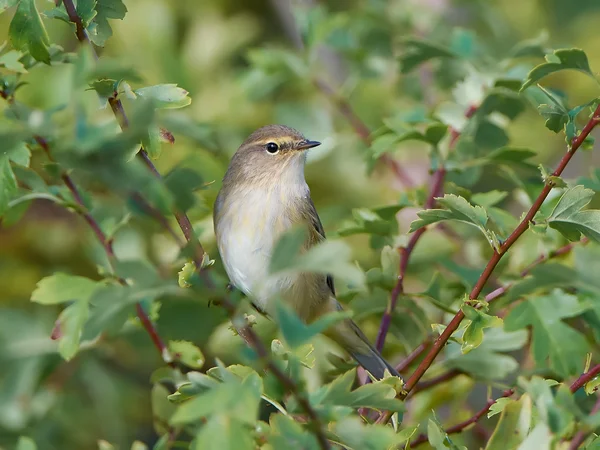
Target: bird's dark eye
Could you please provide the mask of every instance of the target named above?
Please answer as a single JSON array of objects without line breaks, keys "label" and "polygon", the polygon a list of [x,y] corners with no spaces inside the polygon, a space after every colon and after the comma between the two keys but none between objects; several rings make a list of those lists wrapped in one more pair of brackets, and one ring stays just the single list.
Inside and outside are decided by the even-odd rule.
[{"label": "bird's dark eye", "polygon": [[279,147],[276,143],[272,142],[269,142],[266,146],[267,151],[272,154],[274,154],[278,152],[279,151]]}]

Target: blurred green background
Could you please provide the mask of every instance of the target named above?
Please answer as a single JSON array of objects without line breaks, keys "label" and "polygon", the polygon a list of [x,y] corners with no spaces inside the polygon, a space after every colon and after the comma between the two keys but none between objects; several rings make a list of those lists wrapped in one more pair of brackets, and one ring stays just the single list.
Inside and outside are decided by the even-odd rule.
[{"label": "blurred green background", "polygon": [[[425,104],[435,106],[450,95],[439,88],[438,73],[427,68],[401,76],[396,60],[402,36],[419,36],[443,42],[457,26],[477,32],[490,58],[499,58],[517,42],[547,32],[551,47],[583,47],[593,68],[600,69],[600,3],[596,0],[461,0],[350,0],[293,2],[301,20],[310,10],[340,13],[333,46],[324,46],[311,56],[310,74],[300,79],[265,69],[269,52],[298,48],[298,35],[289,3],[285,0],[215,0],[209,1],[125,0],[128,11],[124,21],[112,21],[114,35],[100,53],[129,62],[144,76],[144,85],[175,82],[190,92],[192,105],[168,114],[171,121],[194,131],[180,136],[174,128],[176,144],[165,147],[157,165],[162,174],[177,165],[190,165],[201,173],[208,187],[196,194],[198,202],[190,215],[208,253],[218,261],[212,230],[212,205],[230,157],[249,132],[270,122],[290,125],[324,144],[310,154],[306,176],[327,233],[333,235],[356,207],[395,204],[404,188],[384,166],[377,166],[373,175],[366,172],[365,146],[330,98],[314,86],[313,78],[322,79],[346,97],[362,121],[374,132],[383,125],[382,118]],[[161,363],[144,332],[133,323],[118,339],[112,339],[64,364],[49,337],[58,311],[28,301],[37,281],[58,270],[92,277],[101,251],[82,219],[49,203],[37,202],[17,224],[0,229],[0,445],[9,450],[19,435],[32,435],[40,449],[94,449],[101,438],[127,448],[135,438],[151,444],[155,438],[150,407],[150,374]],[[163,301],[157,326],[165,339],[190,339],[199,345],[210,359],[217,356],[231,363],[232,347],[240,343],[228,332],[222,311],[199,300],[171,299]],[[167,268],[178,251],[156,226],[134,220],[117,235],[115,249],[121,259],[145,258]],[[565,149],[564,140],[546,131],[537,112],[532,107],[510,129],[512,144],[536,149],[539,160],[551,166]],[[19,93],[19,100],[37,108],[58,106],[69,90],[68,69],[43,67],[28,75],[28,84]],[[394,154],[416,186],[427,180],[429,161],[423,145],[405,144]],[[568,92],[573,106],[594,97],[594,82],[576,74],[563,72],[549,79],[551,86]],[[407,290],[423,286],[418,274],[432,255],[452,251],[426,236],[413,256]],[[78,46],[69,25],[56,20],[46,21],[51,40],[72,51]],[[363,268],[374,265],[379,258],[362,235],[347,238]],[[598,164],[598,156],[587,151],[568,167],[567,177],[587,174],[588,168]],[[0,42],[7,39],[11,11],[0,16]],[[405,232],[416,211],[409,209],[399,214],[401,230]],[[493,189],[498,180],[484,176],[481,190]],[[93,109],[92,113],[111,121],[110,109]],[[374,338],[377,322],[364,325],[368,336]],[[38,2],[41,12],[52,7],[52,2]],[[223,323],[214,336],[210,333],[215,323]]]}]

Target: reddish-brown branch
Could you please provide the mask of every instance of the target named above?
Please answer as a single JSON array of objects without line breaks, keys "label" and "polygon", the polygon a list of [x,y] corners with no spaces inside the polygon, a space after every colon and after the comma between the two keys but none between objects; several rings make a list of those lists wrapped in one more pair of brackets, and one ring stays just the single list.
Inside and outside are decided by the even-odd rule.
[{"label": "reddish-brown branch", "polygon": [[[569,445],[568,450],[575,450],[579,449],[580,445],[584,442],[591,432],[583,429],[578,431],[571,441]],[[600,396],[598,396],[596,401],[591,411],[590,412],[590,416],[594,415],[600,411]]]},{"label": "reddish-brown branch", "polygon": [[[376,341],[376,347],[380,352],[383,348],[391,322],[392,315],[398,300],[404,291],[404,280],[410,256],[416,245],[426,229],[424,226],[413,233],[406,247],[400,247],[398,250],[400,254],[400,265],[398,279],[392,291],[390,300],[382,318]],[[435,203],[435,198],[441,195],[443,188],[443,183],[446,171],[442,166],[434,173],[432,180],[432,186],[424,208],[429,209],[433,207]]]},{"label": "reddish-brown branch", "polygon": [[424,391],[450,380],[464,373],[460,370],[456,369],[453,369],[449,371],[438,376],[418,383],[411,392],[409,396],[415,395],[416,393]]},{"label": "reddish-brown branch", "polygon": [[[70,192],[79,208],[78,212],[88,224],[96,236],[103,248],[111,265],[114,262],[115,256],[111,240],[106,237],[99,224],[87,210],[82,197],[73,179],[65,172],[61,174],[61,178]],[[156,348],[163,359],[166,353],[166,347],[164,343],[150,319],[139,303],[136,306],[136,313],[146,332],[147,332]],[[33,137],[46,154],[50,161],[54,161],[51,155],[50,148],[46,140],[40,136]],[[128,284],[123,279],[117,278],[120,284],[124,285]]]},{"label": "reddish-brown branch", "polygon": [[[471,425],[476,424],[481,418],[485,416],[493,405],[501,398],[509,397],[514,394],[513,388],[508,390],[504,391],[503,395],[497,399],[492,399],[488,400],[485,406],[474,415],[468,419],[447,429],[446,432],[448,435],[460,433],[461,432]],[[410,442],[411,449],[428,441],[428,438],[426,434],[421,434],[414,440]]]},{"label": "reddish-brown branch", "polygon": [[[554,185],[550,181],[546,181],[544,187],[523,219],[511,234],[508,239],[501,244],[499,251],[495,251],[468,297],[471,299],[477,299],[501,258],[516,241],[529,227],[529,223],[538,211]],[[404,390],[398,397],[404,399],[415,386],[431,365],[437,356],[464,319],[464,313],[459,311],[440,335],[434,342],[430,350],[412,375],[405,384]],[[591,118],[581,132],[572,142],[570,147],[559,163],[552,175],[557,177],[561,175],[568,163],[590,133],[600,122],[600,104]],[[380,416],[377,423],[387,423],[391,417],[392,413],[386,412]]]},{"label": "reddish-brown branch", "polygon": [[[487,414],[493,404],[494,404],[501,398],[509,397],[515,393],[514,389],[505,390],[502,396],[497,399],[490,399],[483,408],[470,418],[445,430],[448,435],[462,432],[471,425],[474,424]],[[570,386],[570,391],[574,393],[581,388],[588,382],[600,374],[600,363],[582,375],[574,382]],[[575,450],[584,441],[587,434],[584,432],[580,432],[574,438],[569,448]],[[410,442],[411,448],[413,448],[428,441],[427,435],[421,434],[413,441]],[[593,408],[592,414],[600,410],[600,399]],[[413,392],[415,392],[422,383],[418,383]],[[579,441],[574,447],[572,443]]]},{"label": "reddish-brown branch", "polygon": [[411,365],[427,348],[430,343],[431,339],[432,338],[428,337],[418,346],[402,361],[396,366],[396,370],[400,373],[407,369]]},{"label": "reddish-brown branch", "polygon": [[[404,281],[410,257],[416,245],[426,230],[425,226],[415,231],[410,238],[406,247],[399,247],[400,257],[400,263],[398,279],[390,295],[390,300],[382,318],[376,341],[376,348],[380,351],[382,351],[390,326],[392,316],[399,298],[404,292]],[[423,209],[430,209],[434,207],[436,202],[435,199],[443,194],[443,188],[446,172],[444,166],[440,165],[433,175],[431,181],[431,186],[429,194]],[[450,134],[449,148],[453,149],[460,135],[460,132],[452,128]],[[474,106],[470,106],[464,115],[467,119],[471,118],[478,109]]]},{"label": "reddish-brown branch", "polygon": [[583,374],[576,380],[571,384],[570,388],[571,392],[575,392],[600,374],[600,364],[598,364],[593,367],[587,372]]},{"label": "reddish-brown branch", "polygon": [[[322,450],[326,450],[330,448],[329,442],[326,437],[320,418],[308,400],[298,389],[294,381],[285,374],[270,357],[269,353],[257,334],[248,326],[238,328],[239,333],[251,347],[255,349],[260,359],[288,392],[294,396],[310,420],[310,426],[317,439]],[[203,257],[205,252],[201,244],[195,236],[191,222],[185,213],[175,211],[174,215],[186,239],[194,248],[194,260],[197,271],[208,288],[215,288],[214,284],[202,266]],[[128,128],[128,120],[122,104],[116,93],[108,100],[111,108],[122,129]],[[69,17],[70,21],[76,24],[76,28],[83,27],[81,19],[77,14],[72,0],[63,0],[65,7],[69,4],[67,11],[71,10]],[[162,179],[160,174],[152,162],[145,149],[141,148],[138,154],[148,168],[157,178]],[[225,295],[221,303],[233,321],[237,315],[235,304]],[[85,32],[81,34],[77,33],[78,39],[83,43],[91,44]]]}]

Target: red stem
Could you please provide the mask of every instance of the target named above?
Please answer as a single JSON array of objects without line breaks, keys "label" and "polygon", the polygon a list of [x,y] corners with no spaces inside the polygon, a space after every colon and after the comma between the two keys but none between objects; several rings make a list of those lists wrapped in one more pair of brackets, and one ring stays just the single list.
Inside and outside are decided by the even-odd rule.
[{"label": "red stem", "polygon": [[[296,398],[300,406],[310,419],[310,425],[317,439],[322,450],[328,450],[330,446],[319,417],[310,403],[299,390],[294,381],[290,378],[271,360],[269,352],[251,327],[247,326],[238,329],[239,334],[255,349],[260,359],[284,387],[288,391]],[[181,229],[187,241],[194,246],[194,260],[197,271],[208,288],[215,288],[214,284],[209,276],[203,269],[202,264],[204,249],[194,234],[191,222],[185,213],[177,211],[174,214]],[[116,94],[109,99],[109,104],[122,129],[128,127],[128,120],[121,101],[117,98]],[[63,0],[71,22],[75,23],[77,28],[83,27],[81,19],[77,14],[72,0]],[[141,148],[138,154],[148,168],[157,178],[163,179],[156,168],[145,150]],[[226,296],[222,299],[221,304],[227,311],[232,320],[238,314],[235,304]],[[83,43],[90,43],[89,39],[85,33],[77,34],[78,39]]]},{"label": "red stem", "polygon": [[[62,172],[61,178],[71,193],[75,201],[80,207],[79,213],[88,224],[96,236],[103,248],[112,267],[115,256],[111,240],[106,237],[99,224],[87,210],[82,197],[73,179],[66,172]],[[166,353],[166,347],[164,343],[150,319],[139,303],[136,306],[136,313],[163,360]],[[40,136],[33,137],[46,154],[50,161],[54,161],[51,155],[49,146],[46,140]],[[117,278],[120,284],[124,285],[128,284],[123,279]]]},{"label": "red stem", "polygon": [[[554,185],[550,181],[546,181],[544,187],[523,219],[506,241],[501,244],[500,251],[495,251],[468,297],[476,300],[501,258],[516,241],[528,228],[530,222],[542,205]],[[398,397],[404,399],[415,386],[428,369],[452,335],[458,328],[465,316],[460,310],[453,318],[440,336],[434,342],[430,350],[412,375],[404,385],[404,390]],[[575,153],[592,131],[600,122],[600,106],[599,104],[593,115],[581,132],[572,142],[570,147],[559,163],[552,176],[559,177]],[[387,423],[392,416],[391,412],[386,412],[378,418],[377,423]]]},{"label": "red stem", "polygon": [[[486,415],[490,409],[499,399],[490,399],[483,408],[470,418],[445,430],[448,435],[459,433],[471,425],[479,421],[482,417]],[[410,442],[410,447],[413,448],[424,443],[428,441],[428,438],[426,434],[420,434],[415,440]],[[515,393],[513,389],[508,390],[504,391],[503,395],[498,398],[504,398],[509,397]]]},{"label": "red stem", "polygon": [[[490,399],[483,408],[470,418],[445,430],[448,435],[453,434],[460,433],[469,426],[476,423],[488,412],[492,405],[496,403],[499,399]],[[574,393],[594,378],[600,374],[600,363],[582,375],[574,382],[570,386],[570,391]],[[574,438],[569,449],[575,450],[585,439],[588,433],[581,431]],[[409,444],[413,448],[428,441],[427,435],[422,434]],[[505,390],[501,398],[509,397],[514,394],[514,389]],[[600,398],[596,403],[591,413],[594,414],[600,410]],[[422,382],[414,390],[415,393]],[[576,443],[575,447],[572,443]]]}]

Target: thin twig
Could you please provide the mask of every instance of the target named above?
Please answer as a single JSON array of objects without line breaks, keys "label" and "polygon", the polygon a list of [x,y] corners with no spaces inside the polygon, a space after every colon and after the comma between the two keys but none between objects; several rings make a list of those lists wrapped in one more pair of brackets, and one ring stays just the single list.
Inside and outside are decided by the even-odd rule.
[{"label": "thin twig", "polygon": [[[514,394],[514,389],[509,389],[504,391],[503,395],[497,399],[492,399],[488,400],[485,406],[474,415],[468,419],[445,430],[446,434],[450,435],[459,433],[463,431],[468,427],[476,423],[487,414],[491,407],[501,398],[507,398]],[[428,441],[428,438],[426,434],[420,434],[415,440],[410,442],[410,447],[413,448],[418,446]]]},{"label": "thin twig", "polygon": [[[283,372],[270,357],[269,353],[257,334],[248,326],[238,328],[239,334],[254,348],[259,358],[284,387],[289,392],[297,399],[299,405],[310,419],[310,426],[317,439],[322,450],[328,450],[330,446],[322,426],[321,420],[308,400],[298,389],[294,381]],[[194,260],[196,269],[206,286],[212,289],[215,287],[211,279],[205,271],[202,265],[202,261],[205,253],[201,244],[195,235],[190,221],[186,214],[175,210],[174,215],[186,239],[194,248]],[[128,120],[122,104],[115,93],[109,100],[110,106],[122,129],[128,128]],[[72,0],[63,0],[71,22],[75,23],[77,29],[84,28],[81,19],[77,14]],[[148,168],[157,178],[162,179],[160,174],[152,162],[145,149],[141,148],[138,154]],[[231,320],[235,322],[237,315],[235,304],[225,295],[220,304],[228,311]],[[93,52],[95,53],[90,41],[85,32],[76,34],[81,43],[89,44]]]},{"label": "thin twig", "polygon": [[411,397],[417,393],[427,390],[433,387],[453,379],[458,376],[464,373],[463,371],[457,369],[453,369],[438,376],[418,383],[411,392],[410,395]]},{"label": "thin twig", "polygon": [[[96,236],[103,248],[107,256],[109,264],[112,268],[115,258],[116,260],[111,240],[105,235],[97,221],[93,217],[87,210],[80,193],[73,179],[66,172],[62,172],[61,178],[71,193],[75,201],[80,208],[78,212],[88,224]],[[147,314],[138,302],[136,305],[136,313],[143,327],[151,339],[163,360],[168,353],[167,348],[155,327]],[[47,155],[48,158],[52,163],[54,160],[51,155],[49,145],[45,139],[40,136],[33,137]],[[127,282],[123,279],[117,276],[117,280],[121,285],[126,286]],[[169,362],[170,366],[173,363]]]},{"label": "thin twig", "polygon": [[[415,231],[412,235],[406,247],[399,247],[400,257],[400,262],[398,279],[391,293],[389,302],[382,318],[376,342],[376,347],[380,352],[383,349],[390,325],[392,316],[399,298],[404,292],[404,282],[410,257],[416,245],[427,229],[425,226]],[[434,207],[436,203],[436,199],[442,195],[446,170],[441,164],[434,173],[431,179],[431,187],[425,204],[423,209],[430,209]],[[454,148],[460,136],[460,132],[451,127],[449,146],[450,149]],[[478,109],[474,106],[470,106],[464,115],[467,119],[472,117]]]},{"label": "thin twig", "polygon": [[408,368],[427,348],[431,341],[431,337],[428,337],[418,346],[402,361],[396,366],[396,371],[401,372]]},{"label": "thin twig", "polygon": [[[469,296],[471,300],[477,299],[501,258],[526,230],[554,186],[552,182],[548,180],[537,197],[523,219],[507,239],[500,246],[499,251],[495,251],[489,261],[472,290]],[[414,387],[429,368],[437,356],[453,334],[457,330],[465,316],[463,312],[459,311],[450,322],[439,337],[434,342],[430,350],[412,375],[407,381],[399,398],[404,399]],[[573,156],[593,130],[600,122],[600,106],[599,104],[594,113],[579,135],[573,140],[568,150],[562,158],[552,176],[559,177]],[[392,416],[391,412],[384,412],[376,422],[381,423],[387,423]]]},{"label": "thin twig", "polygon": [[[490,399],[483,408],[470,418],[445,430],[448,435],[462,432],[469,426],[479,421],[500,398],[504,398],[512,396],[515,392],[514,389],[509,389],[504,392],[502,396],[496,399]],[[570,386],[571,393],[574,393],[594,378],[600,374],[600,363],[587,372],[583,374],[574,382]],[[428,441],[426,434],[421,434],[413,441],[410,442],[411,448],[413,448]],[[592,415],[600,409],[600,399],[598,400],[591,413]],[[575,446],[568,447],[574,450],[584,441],[587,434],[584,434],[583,439]],[[576,438],[581,440],[581,436],[576,435],[571,445],[572,445]]]}]

